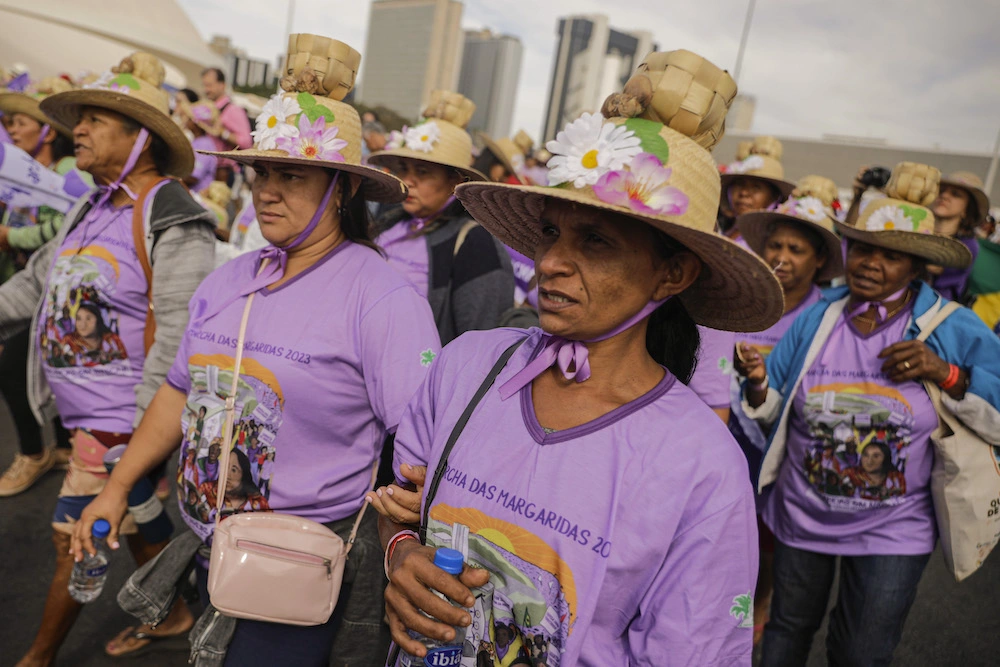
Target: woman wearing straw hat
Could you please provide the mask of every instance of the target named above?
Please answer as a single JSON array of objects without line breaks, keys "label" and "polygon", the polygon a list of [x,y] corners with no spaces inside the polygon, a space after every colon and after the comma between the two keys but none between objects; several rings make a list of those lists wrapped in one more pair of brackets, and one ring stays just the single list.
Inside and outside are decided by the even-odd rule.
[{"label": "woman wearing straw hat", "polygon": [[184,129],[192,135],[192,147],[196,151],[194,168],[191,175],[183,180],[193,192],[200,193],[204,192],[214,180],[218,158],[204,152],[216,150],[215,136],[220,132],[219,110],[213,103],[206,100],[193,103],[181,102],[176,112],[183,124]]},{"label": "woman wearing straw hat", "polygon": [[[0,478],[0,497],[15,495],[27,490],[53,466],[65,467],[69,460],[69,434],[56,419],[57,447],[49,452],[44,447],[42,431],[33,414],[27,396],[27,367],[29,344],[28,331],[24,332],[8,340],[0,357],[0,389],[10,409],[18,435],[20,451],[11,467]],[[51,94],[73,89],[63,78],[44,78],[25,92],[0,92],[0,112],[11,119],[11,137],[13,145],[31,155],[41,166],[78,181],[78,190],[84,190],[94,185],[90,175],[75,170],[71,130],[48,119],[39,107],[41,100]],[[8,208],[3,214],[3,223],[0,227],[0,283],[4,282],[25,264],[29,255],[57,234],[65,218],[64,214],[45,206],[20,209]]]},{"label": "woman wearing straw hat", "polygon": [[[30,326],[29,399],[40,422],[53,406],[72,433],[73,456],[57,502],[53,520],[56,567],[39,631],[22,664],[50,664],[81,606],[69,597],[67,583],[74,563],[69,555],[70,535],[81,510],[105,485],[108,477],[101,458],[110,447],[127,442],[174,359],[188,317],[187,302],[211,265],[213,244],[211,215],[195,203],[182,185],[165,177],[184,178],[194,163],[190,144],[168,114],[168,95],[163,91],[164,65],[150,54],[134,53],[88,88],[54,94],[41,101],[41,110],[54,122],[72,128],[78,169],[90,172],[101,189],[76,203],[56,237],[33,255],[25,270],[0,287],[0,342]],[[58,342],[68,333],[84,303],[101,314],[104,326],[121,338],[125,354],[103,359],[97,367],[67,361]],[[162,550],[168,536],[149,532],[128,536],[133,555],[141,564]],[[184,623],[187,612],[181,603],[167,625]],[[136,523],[129,520],[121,532],[136,533]]]},{"label": "woman wearing straw hat", "polygon": [[[764,210],[770,206],[787,198],[795,187],[795,184],[784,180],[784,170],[780,161],[783,150],[781,142],[773,137],[764,136],[756,138],[749,147],[749,154],[744,158],[728,165],[721,177],[722,191],[720,209],[729,213],[733,219],[746,213]],[[733,224],[721,230],[742,245],[737,228]]]},{"label": "woman wearing straw hat", "polygon": [[534,142],[526,132],[520,130],[512,140],[505,137],[495,140],[484,133],[481,136],[485,146],[473,164],[473,168],[486,175],[490,181],[494,182],[520,184],[528,184],[522,175],[525,165],[526,156],[531,155],[531,150]]},{"label": "woman wearing straw hat", "polygon": [[471,138],[464,128],[475,112],[475,104],[454,92],[433,91],[421,124],[401,134],[401,145],[391,144],[386,149],[368,156],[368,164],[387,169],[406,184],[408,191],[403,204],[382,214],[376,224],[378,245],[383,248],[391,265],[401,272],[430,303],[443,345],[466,331],[492,328],[498,325],[501,314],[514,304],[514,281],[509,258],[501,245],[473,221],[455,195],[455,187],[462,182],[486,180],[485,176],[472,167]]},{"label": "woman wearing straw hat", "polygon": [[[974,263],[979,253],[979,247],[976,237],[975,230],[989,213],[989,200],[983,189],[983,184],[978,176],[969,172],[957,172],[946,177],[941,177],[938,198],[929,206],[935,217],[935,233],[955,238],[964,244],[972,254]],[[963,269],[932,267],[934,289],[950,300],[964,300],[972,268],[971,265]]]},{"label": "woman wearing straw hat", "polygon": [[[747,373],[743,360],[764,360],[785,334],[799,315],[819,300],[821,293],[818,284],[824,284],[844,273],[840,239],[834,232],[834,211],[828,206],[831,181],[817,177],[802,180],[789,199],[763,212],[751,212],[738,217],[736,223],[742,236],[750,247],[770,266],[781,284],[784,296],[784,314],[777,323],[764,331],[739,336],[735,368],[740,375]],[[731,405],[730,430],[748,458],[752,481],[756,483],[756,476],[767,439],[757,423],[745,415],[741,407],[739,387],[734,378]],[[773,536],[764,524],[759,524],[760,540],[760,569],[754,603],[754,642],[760,641],[767,617],[772,589],[771,575],[774,547]]]},{"label": "woman wearing straw hat", "polygon": [[[469,333],[446,348],[414,398],[397,434],[396,477],[407,469],[402,464],[427,465],[429,471],[447,463],[447,473],[435,483],[429,472],[423,502],[427,547],[395,521],[416,519],[421,497],[395,486],[368,497],[387,517],[382,526],[391,581],[385,595],[394,638],[404,650],[424,654],[424,648],[406,634],[407,628],[442,640],[466,625],[466,642],[497,654],[501,647],[494,628],[505,625],[514,634],[507,646],[543,645],[551,665],[750,664],[753,584],[756,576],[755,519],[744,459],[723,425],[683,383],[691,373],[697,348],[696,322],[720,328],[760,330],[773,324],[781,314],[780,286],[760,260],[713,231],[720,183],[707,148],[717,140],[734,85],[730,76],[689,51],[651,54],[625,91],[638,88],[651,92],[638,99],[627,91],[604,104],[607,116],[628,112],[642,117],[608,117],[585,114],[556,136],[552,173],[555,187],[470,183],[458,187],[458,195],[481,224],[505,243],[536,260],[542,328]],[[433,546],[467,547],[468,565],[458,581],[433,567]],[[442,453],[462,412],[475,408],[447,456]],[[472,616],[426,592],[431,587],[473,611]],[[698,103],[696,120],[682,110]],[[662,123],[678,124],[691,138]]]},{"label": "woman wearing straw hat", "polygon": [[[273,463],[264,471],[254,462],[239,474],[261,493],[255,505],[321,522],[346,539],[350,532],[387,434],[393,432],[406,404],[424,377],[440,346],[427,302],[386,263],[368,237],[367,201],[400,202],[406,187],[392,175],[361,165],[361,122],[355,109],[340,101],[351,91],[361,55],[343,43],[314,35],[291,35],[282,92],[270,98],[257,122],[254,147],[223,154],[254,169],[253,199],[263,233],[273,245],[230,261],[209,276],[191,299],[191,320],[173,366],[103,494],[85,510],[74,537],[74,552],[92,551],[89,529],[96,517],[110,520],[112,542],[124,514],[126,493],[141,476],[180,449],[181,479],[217,485],[217,465],[206,465],[213,447],[223,446],[224,373],[231,378],[235,342],[248,299],[253,295],[239,375],[240,405],[257,406],[240,416],[233,446],[253,462],[265,444]],[[360,526],[336,612],[325,625],[302,627],[239,619],[227,648],[226,665],[327,665],[332,649],[338,664],[374,664],[385,656],[388,641],[383,622],[381,557],[374,514],[367,514]],[[214,508],[203,495],[185,494],[181,500],[187,525],[207,544],[214,531]],[[207,567],[199,560],[201,586],[207,581]],[[228,462],[230,456],[217,451],[212,458]]]},{"label": "woman wearing straw hat", "polygon": [[[827,607],[836,564],[840,560],[840,584],[826,639],[830,664],[889,664],[937,535],[929,482],[935,452],[929,439],[939,420],[921,380],[939,384],[946,409],[992,443],[1000,417],[1000,342],[969,309],[959,309],[939,325],[925,342],[914,340],[946,302],[921,277],[927,263],[959,268],[971,261],[967,248],[959,241],[933,233],[933,216],[926,206],[936,197],[936,170],[904,162],[894,170],[885,197],[867,204],[855,227],[837,223],[836,227],[848,240],[845,286],[828,291],[796,320],[765,361],[755,357],[746,362],[745,412],[766,427],[776,423],[761,466],[758,489],[769,489],[762,517],[775,536],[774,595],[763,644],[763,665],[804,664]],[[903,474],[875,478],[876,488],[859,488],[847,472],[865,466],[865,449],[872,441],[886,444],[892,459],[881,468]]]}]

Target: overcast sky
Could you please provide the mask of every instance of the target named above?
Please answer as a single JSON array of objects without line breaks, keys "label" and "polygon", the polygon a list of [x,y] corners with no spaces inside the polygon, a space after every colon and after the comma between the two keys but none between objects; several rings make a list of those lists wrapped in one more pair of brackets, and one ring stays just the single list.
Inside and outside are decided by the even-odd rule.
[{"label": "overcast sky", "polygon": [[[886,139],[897,145],[990,153],[1000,125],[1000,2],[993,0],[758,0],[739,85],[741,91],[758,98],[753,131],[789,136],[817,137],[826,133]],[[463,28],[487,28],[519,37],[525,47],[513,126],[539,138],[548,91],[559,16],[599,12],[609,16],[614,29],[651,31],[661,50],[689,49],[730,70],[734,65],[748,0],[464,0]],[[285,50],[284,33],[288,0],[178,0],[205,38],[224,33],[252,56],[272,61]],[[295,0],[293,32],[314,32],[347,42],[364,54],[371,0]],[[655,15],[644,8],[657,6]]]}]

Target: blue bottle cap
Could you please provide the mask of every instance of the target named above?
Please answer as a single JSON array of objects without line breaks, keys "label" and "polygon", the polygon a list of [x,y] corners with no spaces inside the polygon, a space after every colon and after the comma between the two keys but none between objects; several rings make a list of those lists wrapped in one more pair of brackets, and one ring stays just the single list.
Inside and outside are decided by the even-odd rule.
[{"label": "blue bottle cap", "polygon": [[110,531],[110,526],[109,522],[103,519],[97,519],[92,527],[92,533],[93,537],[101,539],[106,538]]},{"label": "blue bottle cap", "polygon": [[447,548],[440,548],[435,551],[434,564],[450,574],[458,576],[463,571],[464,563],[463,555],[459,551]]}]

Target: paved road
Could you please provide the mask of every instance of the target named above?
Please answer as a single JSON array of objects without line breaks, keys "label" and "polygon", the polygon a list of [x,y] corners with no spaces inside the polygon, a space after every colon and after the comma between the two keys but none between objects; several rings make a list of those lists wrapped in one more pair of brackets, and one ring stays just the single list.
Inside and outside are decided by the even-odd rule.
[{"label": "paved road", "polygon": [[[896,656],[895,665],[983,667],[1000,665],[1000,554],[994,555],[980,571],[959,586],[948,574],[940,554],[935,554],[928,566]],[[30,644],[38,624],[54,560],[49,524],[62,474],[53,472],[28,492],[14,498],[0,499],[0,667],[13,665]],[[134,566],[130,556],[118,552],[113,561],[108,589],[84,611],[61,651],[57,663],[61,666],[84,667],[141,665],[151,667],[187,665],[185,652],[154,653],[130,660],[113,660],[102,654],[101,643],[131,622],[129,617],[118,608],[111,593],[117,591]],[[0,468],[5,469],[14,456],[15,443],[5,406],[0,407]],[[816,639],[809,667],[824,665],[822,645],[825,628]],[[181,525],[174,503],[168,505],[176,525]]]}]

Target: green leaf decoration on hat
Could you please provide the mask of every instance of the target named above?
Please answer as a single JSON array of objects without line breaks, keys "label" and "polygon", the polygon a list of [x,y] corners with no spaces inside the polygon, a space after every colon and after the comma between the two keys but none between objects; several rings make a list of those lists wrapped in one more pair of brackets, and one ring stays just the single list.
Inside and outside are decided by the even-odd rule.
[{"label": "green leaf decoration on hat", "polygon": [[116,84],[125,86],[132,90],[140,90],[140,83],[130,74],[126,73],[122,73],[115,76],[110,82],[110,84]]},{"label": "green leaf decoration on hat", "polygon": [[915,231],[919,226],[919,224],[927,217],[927,211],[920,207],[913,207],[906,205],[902,205],[901,208],[905,216],[913,221]]},{"label": "green leaf decoration on hat", "polygon": [[656,122],[638,118],[630,118],[625,123],[625,127],[632,132],[639,138],[642,151],[655,155],[663,165],[667,164],[669,157],[669,146],[659,133],[663,125]]},{"label": "green leaf decoration on hat", "polygon": [[327,123],[336,121],[333,113],[323,105],[319,104],[315,97],[311,94],[306,92],[299,92],[296,99],[303,112],[311,122],[315,122],[318,118],[322,117]]}]

